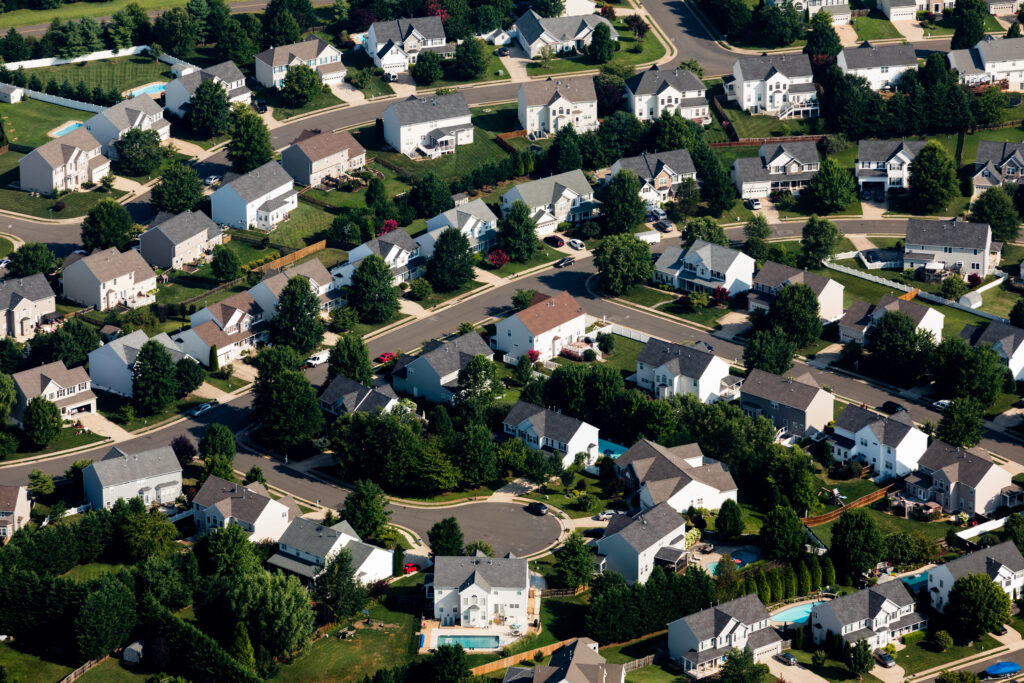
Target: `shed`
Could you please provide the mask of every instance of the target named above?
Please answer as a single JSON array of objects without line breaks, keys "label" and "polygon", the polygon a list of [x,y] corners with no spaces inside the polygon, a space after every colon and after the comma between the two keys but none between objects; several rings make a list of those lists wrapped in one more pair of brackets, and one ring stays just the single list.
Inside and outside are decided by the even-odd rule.
[{"label": "shed", "polygon": [[966,306],[972,309],[979,309],[982,305],[982,294],[977,291],[970,291],[961,297],[958,302],[961,306]]},{"label": "shed", "polygon": [[24,91],[21,87],[5,84],[0,87],[0,102],[7,103],[19,103],[24,97]]},{"label": "shed", "polygon": [[130,665],[137,665],[142,662],[143,656],[144,645],[143,641],[136,641],[124,648],[122,658],[125,664]]}]

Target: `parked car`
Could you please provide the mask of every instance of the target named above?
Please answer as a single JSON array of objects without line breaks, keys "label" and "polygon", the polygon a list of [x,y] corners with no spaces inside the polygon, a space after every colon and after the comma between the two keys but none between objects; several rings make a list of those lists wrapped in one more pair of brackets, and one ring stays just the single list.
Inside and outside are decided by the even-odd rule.
[{"label": "parked car", "polygon": [[404,563],[404,574],[410,574],[416,572],[419,568],[413,563]]},{"label": "parked car", "polygon": [[547,505],[543,503],[534,501],[527,505],[527,510],[532,513],[539,516],[547,515],[549,510]]},{"label": "parked car", "polygon": [[951,404],[951,400],[943,399],[932,403],[932,406],[937,409],[943,411]]},{"label": "parked car", "polygon": [[890,415],[906,411],[906,408],[900,404],[893,401],[887,401],[882,404],[882,410]]},{"label": "parked car", "polygon": [[554,247],[562,247],[565,243],[564,239],[556,235],[552,235],[545,238],[545,242]]},{"label": "parked car", "polygon": [[875,655],[881,666],[885,668],[890,668],[894,667],[896,663],[893,657],[887,652],[883,650],[876,650]]},{"label": "parked car", "polygon": [[260,100],[256,100],[253,106],[257,113],[262,114],[267,113],[267,106],[264,101]]},{"label": "parked car", "polygon": [[384,77],[387,81],[391,82],[395,82],[399,79],[397,73],[385,72]]},{"label": "parked car", "polygon": [[754,198],[749,201],[749,208],[753,210],[762,210],[762,204],[758,198]]},{"label": "parked car", "polygon": [[886,198],[886,194],[884,189],[879,189],[875,191],[875,199],[877,202],[884,203]]},{"label": "parked car", "polygon": [[992,632],[996,635],[1002,636],[1007,635],[1008,631],[1005,625],[1003,625],[997,630]]},{"label": "parked car", "polygon": [[509,56],[511,50],[507,47],[500,47],[497,51],[498,56]]},{"label": "parked car", "polygon": [[865,201],[869,201],[871,200],[873,195],[871,190],[867,189],[861,193],[861,199]]},{"label": "parked car", "polygon": [[396,354],[389,352],[385,352],[374,358],[374,362],[380,364],[386,364],[397,358]]},{"label": "parked car", "polygon": [[575,262],[575,257],[566,257],[557,261],[553,266],[557,268],[562,268],[573,265]]},{"label": "parked car", "polygon": [[204,403],[192,410],[192,416],[197,417],[213,409],[213,404],[209,403]]},{"label": "parked car", "polygon": [[207,186],[214,186],[220,183],[223,177],[219,175],[209,175],[204,180],[204,184]]},{"label": "parked car", "polygon": [[572,248],[578,250],[585,250],[585,243],[578,239],[571,239],[568,244]]},{"label": "parked car", "polygon": [[659,208],[652,208],[648,214],[650,222],[663,220],[667,218],[667,214],[663,209]]},{"label": "parked car", "polygon": [[310,368],[319,366],[327,362],[329,358],[329,351],[322,351],[306,359],[305,363],[305,367]]},{"label": "parked car", "polygon": [[661,220],[656,223],[655,226],[656,229],[662,232],[670,232],[675,226],[671,221],[667,220]]},{"label": "parked car", "polygon": [[77,249],[72,253],[84,256],[88,255],[88,251],[87,251],[83,249]]},{"label": "parked car", "polygon": [[796,666],[798,662],[797,658],[793,655],[789,653],[780,653],[778,656],[779,661],[788,666]]},{"label": "parked car", "polygon": [[597,514],[596,517],[599,520],[606,521],[611,519],[615,516],[615,512],[611,510],[605,510]]},{"label": "parked car", "polygon": [[6,268],[9,266],[10,262],[10,258],[3,258],[0,262],[0,268]]}]

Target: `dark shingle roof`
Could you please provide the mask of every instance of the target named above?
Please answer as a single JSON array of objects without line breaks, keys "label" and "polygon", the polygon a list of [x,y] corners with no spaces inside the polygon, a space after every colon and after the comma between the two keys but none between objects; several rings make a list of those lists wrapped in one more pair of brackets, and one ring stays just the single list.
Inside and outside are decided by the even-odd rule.
[{"label": "dark shingle roof", "polygon": [[171,245],[176,245],[206,230],[207,240],[220,234],[222,229],[204,213],[200,211],[187,211],[169,218],[153,226],[147,231],[145,235],[162,235]]},{"label": "dark shingle roof", "polygon": [[844,49],[842,53],[849,69],[865,69],[889,66],[917,66],[916,54],[913,46],[908,44],[892,44],[875,46],[866,41],[857,47]]},{"label": "dark shingle roof", "polygon": [[990,471],[999,467],[987,455],[977,451],[964,450],[935,439],[929,446],[918,462],[918,467],[934,472],[942,471],[952,484],[958,482],[975,488]]},{"label": "dark shingle roof", "polygon": [[445,39],[443,23],[439,16],[426,16],[411,18],[400,18],[395,20],[374,22],[372,26],[379,45],[390,40],[401,44],[414,30],[427,39]]},{"label": "dark shingle roof", "polygon": [[670,371],[676,375],[680,375],[696,379],[701,377],[715,358],[714,354],[690,345],[683,345],[664,341],[651,337],[636,358],[637,362],[643,363],[655,367],[666,365]]},{"label": "dark shingle roof", "polygon": [[553,80],[550,76],[547,80],[523,83],[521,87],[525,101],[528,106],[546,105],[562,97],[573,103],[596,101],[596,90],[592,79],[562,80]]},{"label": "dark shingle roof", "polygon": [[23,278],[11,278],[0,283],[0,310],[9,310],[25,299],[35,302],[56,296],[43,274],[37,273]]},{"label": "dark shingle roof", "polygon": [[[719,462],[704,456],[696,443],[667,448],[647,439],[641,439],[616,460],[616,465],[621,468],[630,467],[641,485],[646,485],[655,505],[665,501],[692,481],[699,481],[721,492],[735,491],[737,487],[727,467]],[[688,461],[697,460],[698,464],[692,466]]]},{"label": "dark shingle roof", "polygon": [[753,285],[759,285],[772,289],[776,289],[787,284],[804,284],[811,288],[816,295],[820,295],[831,279],[817,274],[799,270],[795,268],[770,261],[766,261],[753,280]]},{"label": "dark shingle roof", "polygon": [[320,522],[299,517],[293,520],[279,539],[279,543],[288,546],[288,551],[295,550],[300,550],[324,559],[343,534],[332,527],[326,527]]},{"label": "dark shingle roof", "polygon": [[481,555],[477,556],[440,556],[435,558],[434,575],[435,591],[439,588],[459,588],[476,583],[494,588],[529,589],[529,572],[527,560],[513,557],[501,558],[491,558]]},{"label": "dark shingle roof", "polygon": [[906,232],[906,243],[936,246],[947,246],[959,248],[985,249],[987,240],[991,237],[990,225],[982,223],[973,223],[956,220],[932,220],[912,218],[908,220]]},{"label": "dark shingle roof", "polygon": [[578,16],[567,16],[546,18],[542,17],[532,10],[529,10],[514,23],[516,29],[529,45],[533,44],[544,34],[552,36],[555,40],[562,42],[574,39],[580,33],[587,28],[592,29],[601,23],[607,24],[610,29],[612,40],[618,40],[618,33],[608,20],[595,14]]},{"label": "dark shingle roof", "polygon": [[901,607],[913,604],[913,598],[902,581],[889,581],[836,599],[826,603],[822,606],[832,610],[841,624],[846,625],[856,622],[874,618],[878,613],[883,603],[889,600]]},{"label": "dark shingle roof", "polygon": [[746,81],[759,81],[764,80],[777,71],[788,78],[809,77],[813,75],[809,56],[804,54],[783,54],[781,55],[766,55],[746,57],[741,57],[738,61],[742,78]]},{"label": "dark shingle roof", "polygon": [[975,163],[977,167],[982,167],[990,162],[1000,167],[1011,158],[1016,158],[1018,164],[1024,166],[1024,143],[1006,142],[1001,142],[990,140],[980,140],[978,144]]},{"label": "dark shingle roof", "polygon": [[686,623],[700,641],[709,640],[720,634],[734,619],[742,624],[749,625],[769,619],[769,613],[759,599],[756,594],[752,593],[684,617],[679,620]]},{"label": "dark shingle roof", "polygon": [[885,416],[849,403],[835,421],[835,428],[844,430],[854,434],[866,427],[870,426],[871,430],[882,444],[895,448],[914,427],[912,422],[905,412],[897,413],[891,416]]},{"label": "dark shingle roof", "polygon": [[705,91],[706,87],[697,76],[687,69],[662,69],[656,64],[645,71],[635,75],[626,80],[626,86],[636,95],[658,94],[667,87],[671,87],[680,92],[693,91]]},{"label": "dark shingle roof", "polygon": [[639,553],[650,548],[675,531],[679,531],[679,538],[670,538],[668,545],[683,547],[685,522],[681,515],[665,502],[630,518],[624,515],[618,515],[612,520],[616,525],[609,524],[605,534],[605,539],[617,534]]},{"label": "dark shingle roof", "polygon": [[567,444],[585,423],[579,419],[520,400],[512,408],[504,419],[504,424],[516,426],[528,420],[539,437],[544,437]]},{"label": "dark shingle roof", "polygon": [[431,340],[427,342],[419,356],[411,356],[405,353],[400,358],[392,372],[398,372],[406,366],[420,358],[426,362],[442,377],[463,368],[473,358],[477,355],[491,356],[493,352],[477,332],[471,332],[449,341]]},{"label": "dark shingle roof", "polygon": [[343,375],[339,375],[332,380],[320,395],[319,400],[328,405],[333,406],[340,403],[346,413],[361,412],[374,412],[378,409],[382,410],[393,400],[398,398],[388,384],[378,388],[367,387]]},{"label": "dark shingle roof", "polygon": [[887,161],[901,151],[906,153],[911,159],[915,158],[925,144],[925,141],[909,140],[863,140],[858,143],[858,161]]},{"label": "dark shingle roof", "polygon": [[1005,566],[1012,572],[1018,572],[1024,569],[1024,557],[1012,541],[1006,541],[994,546],[974,552],[946,563],[946,566],[955,580],[964,576],[976,574],[984,574],[994,579],[997,577],[999,568]]},{"label": "dark shingle roof", "polygon": [[193,503],[206,507],[217,506],[226,515],[250,523],[254,523],[268,504],[273,501],[258,484],[242,485],[211,475],[196,494],[193,499]]},{"label": "dark shingle roof", "polygon": [[676,150],[649,154],[645,152],[638,156],[619,159],[618,162],[621,167],[633,171],[641,180],[651,181],[666,167],[675,174],[685,175],[695,173],[696,169],[689,152],[685,149]]},{"label": "dark shingle roof", "polygon": [[786,406],[802,410],[806,409],[822,390],[808,372],[797,378],[775,375],[759,369],[753,369],[744,381],[742,388],[742,394],[774,401]]},{"label": "dark shingle roof", "polygon": [[463,93],[455,93],[448,95],[421,97],[411,96],[407,99],[389,105],[388,109],[393,109],[398,123],[403,126],[459,117],[470,117],[470,112]]},{"label": "dark shingle roof", "polygon": [[94,471],[102,486],[106,487],[167,475],[181,474],[182,469],[173,451],[169,445],[132,454],[128,454],[116,447],[112,448],[101,460],[93,462],[89,467]]},{"label": "dark shingle roof", "polygon": [[[996,321],[992,321],[983,329],[977,332],[970,341],[976,346],[987,344],[994,347],[998,346],[1009,358],[1024,342],[1024,330],[1006,323]],[[971,328],[976,331],[979,328]]]}]

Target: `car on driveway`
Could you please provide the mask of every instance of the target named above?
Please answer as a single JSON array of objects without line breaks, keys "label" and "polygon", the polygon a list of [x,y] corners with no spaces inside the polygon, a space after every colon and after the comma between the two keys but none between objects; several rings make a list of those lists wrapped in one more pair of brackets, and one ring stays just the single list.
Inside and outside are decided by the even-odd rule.
[{"label": "car on driveway", "polygon": [[389,352],[385,352],[374,358],[374,362],[380,364],[386,364],[397,358],[396,354]]},{"label": "car on driveway", "polygon": [[3,258],[0,262],[0,268],[6,268],[9,266],[10,262],[10,258]]},{"label": "car on driveway", "polygon": [[562,247],[565,243],[564,239],[556,235],[547,236],[544,241],[548,244],[554,247]]},{"label": "car on driveway", "polygon": [[861,192],[861,199],[864,201],[870,201],[873,195],[872,190],[868,189]]},{"label": "car on driveway", "polygon": [[881,649],[875,651],[875,656],[881,666],[885,668],[893,668],[896,664],[894,658],[887,652]]},{"label": "car on driveway", "polygon": [[404,563],[404,574],[410,574],[416,572],[419,568],[413,563]]},{"label": "car on driveway", "polygon": [[659,208],[652,208],[648,213],[648,221],[652,222],[667,219],[667,214],[663,209]]},{"label": "car on driveway", "polygon": [[668,219],[659,221],[655,225],[656,229],[662,232],[670,232],[674,228],[674,224],[670,221]]},{"label": "car on driveway", "polygon": [[548,515],[549,510],[548,506],[543,503],[535,501],[528,504],[526,509],[533,514],[540,516]]},{"label": "car on driveway", "polygon": [[749,208],[753,210],[761,210],[762,205],[759,199],[755,198],[749,201]]},{"label": "car on driveway", "polygon": [[575,262],[575,257],[566,257],[557,261],[553,266],[557,268],[562,268],[573,265]]},{"label": "car on driveway", "polygon": [[223,177],[219,175],[209,175],[204,180],[204,184],[211,187],[216,185],[220,183]]},{"label": "car on driveway", "polygon": [[585,250],[585,243],[578,239],[571,239],[568,244],[572,248],[578,250]]},{"label": "car on driveway", "polygon": [[886,199],[886,194],[884,189],[879,189],[875,191],[875,200],[880,203],[884,203]]},{"label": "car on driveway", "polygon": [[788,666],[796,666],[798,662],[797,658],[793,655],[789,653],[782,653],[778,655],[778,660],[782,663]]},{"label": "car on driveway", "polygon": [[192,411],[192,416],[197,417],[213,409],[213,404],[209,403],[203,403]]},{"label": "car on driveway", "polygon": [[511,50],[507,47],[500,47],[497,51],[498,56],[509,56]]},{"label": "car on driveway", "polygon": [[327,362],[329,358],[329,351],[321,351],[306,359],[305,363],[305,367],[308,368],[316,367]]},{"label": "car on driveway", "polygon": [[951,401],[947,399],[942,399],[932,403],[932,407],[933,407],[943,412],[951,403]]},{"label": "car on driveway", "polygon": [[253,106],[257,113],[262,114],[267,113],[267,106],[264,101],[260,100],[256,100]]},{"label": "car on driveway", "polygon": [[612,519],[616,514],[616,512],[611,510],[604,510],[596,515],[597,520],[606,521]]},{"label": "car on driveway", "polygon": [[882,404],[881,408],[884,412],[891,415],[902,412],[906,412],[906,408],[902,405],[893,401],[887,401]]}]

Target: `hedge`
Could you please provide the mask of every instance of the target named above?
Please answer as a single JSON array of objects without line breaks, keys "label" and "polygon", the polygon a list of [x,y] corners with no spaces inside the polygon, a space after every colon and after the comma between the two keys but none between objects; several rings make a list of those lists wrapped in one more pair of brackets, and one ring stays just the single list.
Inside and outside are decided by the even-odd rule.
[{"label": "hedge", "polygon": [[903,635],[903,641],[905,645],[909,645],[925,640],[927,633],[922,630],[916,631]]}]

